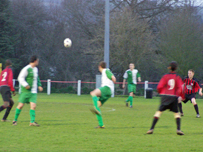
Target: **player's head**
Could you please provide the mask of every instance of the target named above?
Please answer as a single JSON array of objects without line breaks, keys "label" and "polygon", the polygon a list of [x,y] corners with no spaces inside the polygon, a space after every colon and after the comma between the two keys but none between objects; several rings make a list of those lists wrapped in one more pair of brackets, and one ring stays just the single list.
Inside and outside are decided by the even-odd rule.
[{"label": "player's head", "polygon": [[106,62],[102,61],[99,63],[99,64],[98,68],[101,73],[102,71],[102,70],[106,68]]},{"label": "player's head", "polygon": [[129,67],[132,71],[135,67],[134,63],[130,63],[129,66]]},{"label": "player's head", "polygon": [[176,61],[172,61],[169,65],[169,69],[172,71],[176,71],[176,70],[178,66]]},{"label": "player's head", "polygon": [[39,63],[39,58],[35,55],[33,55],[30,59],[30,63],[31,63],[35,66],[37,66]]},{"label": "player's head", "polygon": [[196,72],[192,69],[189,69],[191,70],[188,70],[188,76],[189,78],[193,78],[193,77],[195,73]]},{"label": "player's head", "polygon": [[5,63],[6,66],[11,66],[12,64],[11,60],[7,59]]}]

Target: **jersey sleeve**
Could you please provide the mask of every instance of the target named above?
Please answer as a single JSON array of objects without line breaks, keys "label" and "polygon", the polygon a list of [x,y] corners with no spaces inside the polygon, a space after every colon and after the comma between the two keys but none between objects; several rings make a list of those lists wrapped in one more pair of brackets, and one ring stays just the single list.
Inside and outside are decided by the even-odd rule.
[{"label": "jersey sleeve", "polygon": [[183,98],[183,82],[181,78],[182,77],[177,76],[177,82],[176,80],[177,84],[177,94],[178,96],[182,96]]},{"label": "jersey sleeve", "polygon": [[127,79],[128,77],[127,71],[126,70],[123,76],[124,79]]},{"label": "jersey sleeve", "polygon": [[198,92],[198,91],[200,88],[198,81],[196,81],[195,83],[195,87],[194,90],[195,88],[195,93]]},{"label": "jersey sleeve", "polygon": [[23,68],[20,73],[18,77],[18,80],[21,86],[22,85],[24,87],[28,86],[29,85],[26,81],[25,78],[28,74],[28,72],[26,68]]},{"label": "jersey sleeve", "polygon": [[112,80],[113,73],[109,70],[107,68],[106,73],[107,77],[111,80]]},{"label": "jersey sleeve", "polygon": [[166,85],[165,76],[163,76],[160,81],[157,87],[158,94],[159,93],[161,93],[165,85]]},{"label": "jersey sleeve", "polygon": [[11,91],[15,91],[13,84],[13,73],[11,69],[9,69],[8,80],[8,84],[10,87]]},{"label": "jersey sleeve", "polygon": [[138,71],[137,73],[137,78],[142,76],[140,74]]},{"label": "jersey sleeve", "polygon": [[41,86],[42,86],[41,83],[39,76],[38,77],[37,83],[38,87]]}]

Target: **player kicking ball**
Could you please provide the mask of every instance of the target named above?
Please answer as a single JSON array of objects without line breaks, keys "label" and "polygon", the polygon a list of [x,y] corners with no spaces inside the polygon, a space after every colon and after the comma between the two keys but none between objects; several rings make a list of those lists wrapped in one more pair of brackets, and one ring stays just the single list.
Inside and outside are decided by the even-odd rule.
[{"label": "player kicking ball", "polygon": [[128,85],[128,90],[129,96],[125,102],[126,102],[126,106],[128,107],[128,103],[130,100],[130,108],[134,107],[133,106],[133,95],[135,94],[136,90],[137,79],[140,83],[141,82],[141,78],[140,74],[137,69],[134,69],[135,67],[133,63],[130,63],[129,65],[129,69],[125,71],[124,75],[123,76],[124,80],[123,78],[123,86],[122,86],[124,90],[126,81],[127,79]]},{"label": "player kicking ball", "polygon": [[15,116],[13,123],[13,125],[17,125],[17,120],[22,109],[25,103],[30,103],[30,126],[40,126],[39,124],[35,122],[35,114],[37,95],[37,89],[39,89],[39,91],[43,91],[43,87],[42,89],[41,84],[38,74],[38,70],[37,65],[39,64],[39,60],[37,56],[32,56],[30,60],[30,64],[24,67],[21,71],[18,77],[18,80],[21,87],[21,91],[19,99],[19,103],[16,109]]},{"label": "player kicking ball", "polygon": [[195,97],[197,92],[199,91],[199,95],[202,96],[202,89],[199,84],[197,79],[194,78],[194,74],[195,74],[194,70],[190,69],[189,71],[188,69],[188,78],[187,76],[184,80],[184,92],[182,96],[178,99],[179,101],[178,106],[182,117],[183,116],[184,116],[182,108],[181,100],[182,101],[185,103],[186,103],[190,100],[193,105],[197,115],[195,116],[198,118],[200,118],[199,110],[198,106],[196,102],[196,97]]},{"label": "player kicking ball", "polygon": [[[89,93],[92,97],[93,101],[94,109],[89,109],[95,114],[96,114],[97,119],[99,123],[98,127],[95,128],[105,128],[103,122],[102,118],[102,114],[100,108],[111,96],[114,91],[114,83],[116,82],[116,78],[115,77],[110,70],[106,68],[106,64],[103,60],[101,63],[100,61],[98,68],[99,70],[102,74],[101,87],[96,89]],[[99,100],[98,98],[99,96]]]},{"label": "player kicking ball", "polygon": [[171,62],[168,68],[170,69],[170,73],[167,74],[162,77],[157,87],[158,92],[161,96],[161,105],[159,106],[159,110],[155,113],[152,125],[150,129],[147,133],[148,134],[152,134],[154,130],[154,128],[160,117],[163,111],[167,110],[168,109],[173,112],[174,112],[174,116],[176,120],[177,128],[177,134],[180,135],[184,135],[184,134],[180,129],[180,115],[178,112],[178,98],[180,95],[182,91],[182,85],[183,83],[181,78],[177,75],[175,71],[177,68],[177,64],[174,60],[173,62]]}]

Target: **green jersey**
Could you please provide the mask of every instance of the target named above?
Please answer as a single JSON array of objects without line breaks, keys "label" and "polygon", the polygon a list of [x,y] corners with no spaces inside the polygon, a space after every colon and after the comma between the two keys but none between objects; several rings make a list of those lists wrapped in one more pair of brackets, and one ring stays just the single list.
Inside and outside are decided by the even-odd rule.
[{"label": "green jersey", "polygon": [[113,76],[112,72],[108,69],[103,69],[102,74],[102,82],[101,86],[103,87],[106,86],[110,88],[112,93],[114,93],[114,84],[112,80],[112,76]]},{"label": "green jersey", "polygon": [[128,70],[126,70],[123,76],[124,79],[127,79],[128,84],[137,84],[137,78],[141,76],[140,75],[137,69],[133,69],[132,72],[129,68]]},{"label": "green jersey", "polygon": [[[38,74],[38,68],[36,67],[33,68],[31,65],[28,65],[24,67],[21,71],[18,77],[18,79],[20,86],[20,90],[21,88],[20,92],[24,92],[37,93],[38,86],[41,86],[41,84]],[[30,89],[26,89],[25,87],[29,85],[30,87]]]}]

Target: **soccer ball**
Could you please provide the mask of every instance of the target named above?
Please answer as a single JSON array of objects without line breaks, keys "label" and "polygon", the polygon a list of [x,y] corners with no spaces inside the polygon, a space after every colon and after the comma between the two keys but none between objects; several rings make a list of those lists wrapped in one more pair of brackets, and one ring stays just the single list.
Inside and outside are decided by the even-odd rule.
[{"label": "soccer ball", "polygon": [[71,39],[67,38],[64,40],[64,45],[66,48],[71,47],[72,43]]}]

